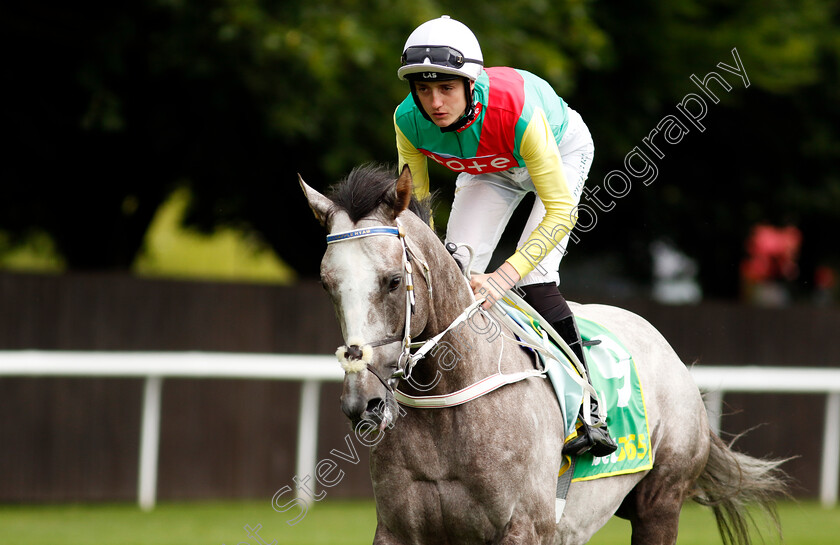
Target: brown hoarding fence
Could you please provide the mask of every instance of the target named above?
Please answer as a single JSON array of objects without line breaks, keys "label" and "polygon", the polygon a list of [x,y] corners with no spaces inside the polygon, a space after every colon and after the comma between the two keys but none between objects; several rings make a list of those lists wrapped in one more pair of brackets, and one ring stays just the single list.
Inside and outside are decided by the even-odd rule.
[{"label": "brown hoarding fence", "polygon": [[[331,353],[341,341],[332,307],[316,281],[286,287],[258,285],[142,280],[123,275],[99,274],[47,276],[2,273],[0,277],[0,350],[113,350],[172,351],[187,350],[260,353]],[[0,380],[0,502],[133,500],[136,496],[141,379],[85,378],[4,378]],[[164,385],[158,499],[223,498],[236,497],[267,498],[284,485],[293,485],[300,384],[270,381],[169,379]],[[766,309],[716,302],[687,306],[664,306],[641,300],[586,301],[621,305],[642,315],[666,336],[686,363],[721,365],[837,366],[840,362],[840,309],[804,307]],[[800,456],[786,466],[798,483],[797,496],[814,496],[817,489],[824,401],[821,395],[733,394],[725,396],[723,431],[733,434],[762,424],[737,443],[741,449],[755,455]],[[337,405],[341,385],[326,382],[322,389],[318,453],[325,456],[333,449],[342,449],[349,428]],[[341,485],[330,491],[332,497],[371,495],[365,451],[359,464],[346,469]]]}]

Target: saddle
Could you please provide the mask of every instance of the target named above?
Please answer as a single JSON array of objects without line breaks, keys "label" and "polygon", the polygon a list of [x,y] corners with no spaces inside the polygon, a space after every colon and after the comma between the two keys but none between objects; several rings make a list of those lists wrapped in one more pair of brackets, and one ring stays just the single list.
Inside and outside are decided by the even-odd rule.
[{"label": "saddle", "polygon": [[643,471],[652,468],[648,421],[642,388],[633,358],[618,338],[604,326],[583,318],[575,316],[589,364],[591,387],[581,375],[579,362],[567,345],[521,298],[509,293],[507,299],[499,301],[494,307],[496,314],[520,339],[520,344],[533,351],[536,359],[535,363],[550,379],[563,415],[566,436],[574,432],[578,411],[588,395],[594,394],[606,410],[611,432],[619,447],[617,451],[605,457],[596,457],[589,453],[573,457],[566,455],[558,476],[556,516],[558,523],[565,503],[565,496],[571,482],[588,480]]}]

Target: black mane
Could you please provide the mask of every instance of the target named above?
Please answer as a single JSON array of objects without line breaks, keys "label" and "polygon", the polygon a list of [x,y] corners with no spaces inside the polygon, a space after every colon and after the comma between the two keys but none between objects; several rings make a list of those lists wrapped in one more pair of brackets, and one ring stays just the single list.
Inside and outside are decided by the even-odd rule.
[{"label": "black mane", "polygon": [[[346,212],[354,223],[370,215],[381,205],[394,207],[396,194],[393,190],[396,181],[395,170],[386,166],[369,163],[354,168],[348,176],[330,188],[330,192],[327,196],[337,207]],[[428,225],[431,220],[431,197],[419,201],[412,192],[409,208]]]}]

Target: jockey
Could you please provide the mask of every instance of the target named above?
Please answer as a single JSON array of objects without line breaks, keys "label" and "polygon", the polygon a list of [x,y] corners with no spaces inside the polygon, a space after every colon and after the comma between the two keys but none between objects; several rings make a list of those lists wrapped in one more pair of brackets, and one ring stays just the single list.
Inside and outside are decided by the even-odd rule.
[{"label": "jockey", "polygon": [[[445,15],[418,26],[406,41],[397,75],[410,83],[410,93],[397,108],[394,117],[400,169],[408,164],[413,177],[415,192],[420,198],[429,194],[428,158],[458,173],[445,241],[470,245],[475,252],[470,283],[476,296],[486,296],[485,309],[510,289],[520,287],[526,301],[548,321],[574,351],[580,361],[586,366],[581,338],[569,306],[558,289],[559,277],[558,268],[576,219],[576,209],[594,153],[593,140],[580,115],[559,98],[547,82],[525,71],[504,67],[483,68],[483,56],[477,38],[467,26]],[[493,272],[484,274],[508,220],[521,199],[532,191],[537,196],[515,253]],[[579,454],[590,450],[595,456],[605,456],[618,448],[598,415],[597,399],[592,398],[591,424],[580,419],[578,437],[565,444],[564,453]],[[469,255],[462,247],[452,254],[464,269]]]}]

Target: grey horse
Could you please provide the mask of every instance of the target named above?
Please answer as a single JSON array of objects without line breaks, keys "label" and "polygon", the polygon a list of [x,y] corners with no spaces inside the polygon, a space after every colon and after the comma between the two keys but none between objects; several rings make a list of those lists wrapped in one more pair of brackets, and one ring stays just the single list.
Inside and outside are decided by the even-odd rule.
[{"label": "grey horse", "polygon": [[[724,543],[748,544],[754,529],[746,505],[759,504],[779,531],[773,500],[787,489],[779,460],[761,460],[733,451],[710,429],[701,396],[685,365],[658,331],[641,317],[616,307],[600,305],[572,305],[575,315],[605,324],[632,353],[645,391],[653,468],[635,473],[572,483],[560,522],[555,519],[555,489],[563,459],[564,425],[554,391],[544,378],[530,376],[453,407],[429,409],[396,406],[394,390],[416,397],[443,396],[465,390],[500,370],[505,377],[534,370],[534,360],[507,335],[488,336],[484,313],[473,313],[474,327],[451,327],[476,300],[456,263],[429,225],[429,208],[413,198],[410,173],[406,167],[398,178],[382,166],[359,166],[326,197],[299,180],[311,208],[332,238],[321,263],[321,281],[333,302],[345,343],[337,352],[346,372],[340,406],[352,423],[375,422],[374,434],[383,434],[370,451],[370,470],[376,505],[375,545],[442,544],[583,544],[614,515],[630,520],[633,545],[675,544],[681,507],[688,498],[712,508]],[[420,361],[409,356],[408,341],[436,339],[463,348],[454,365],[451,351],[431,350]]]}]

